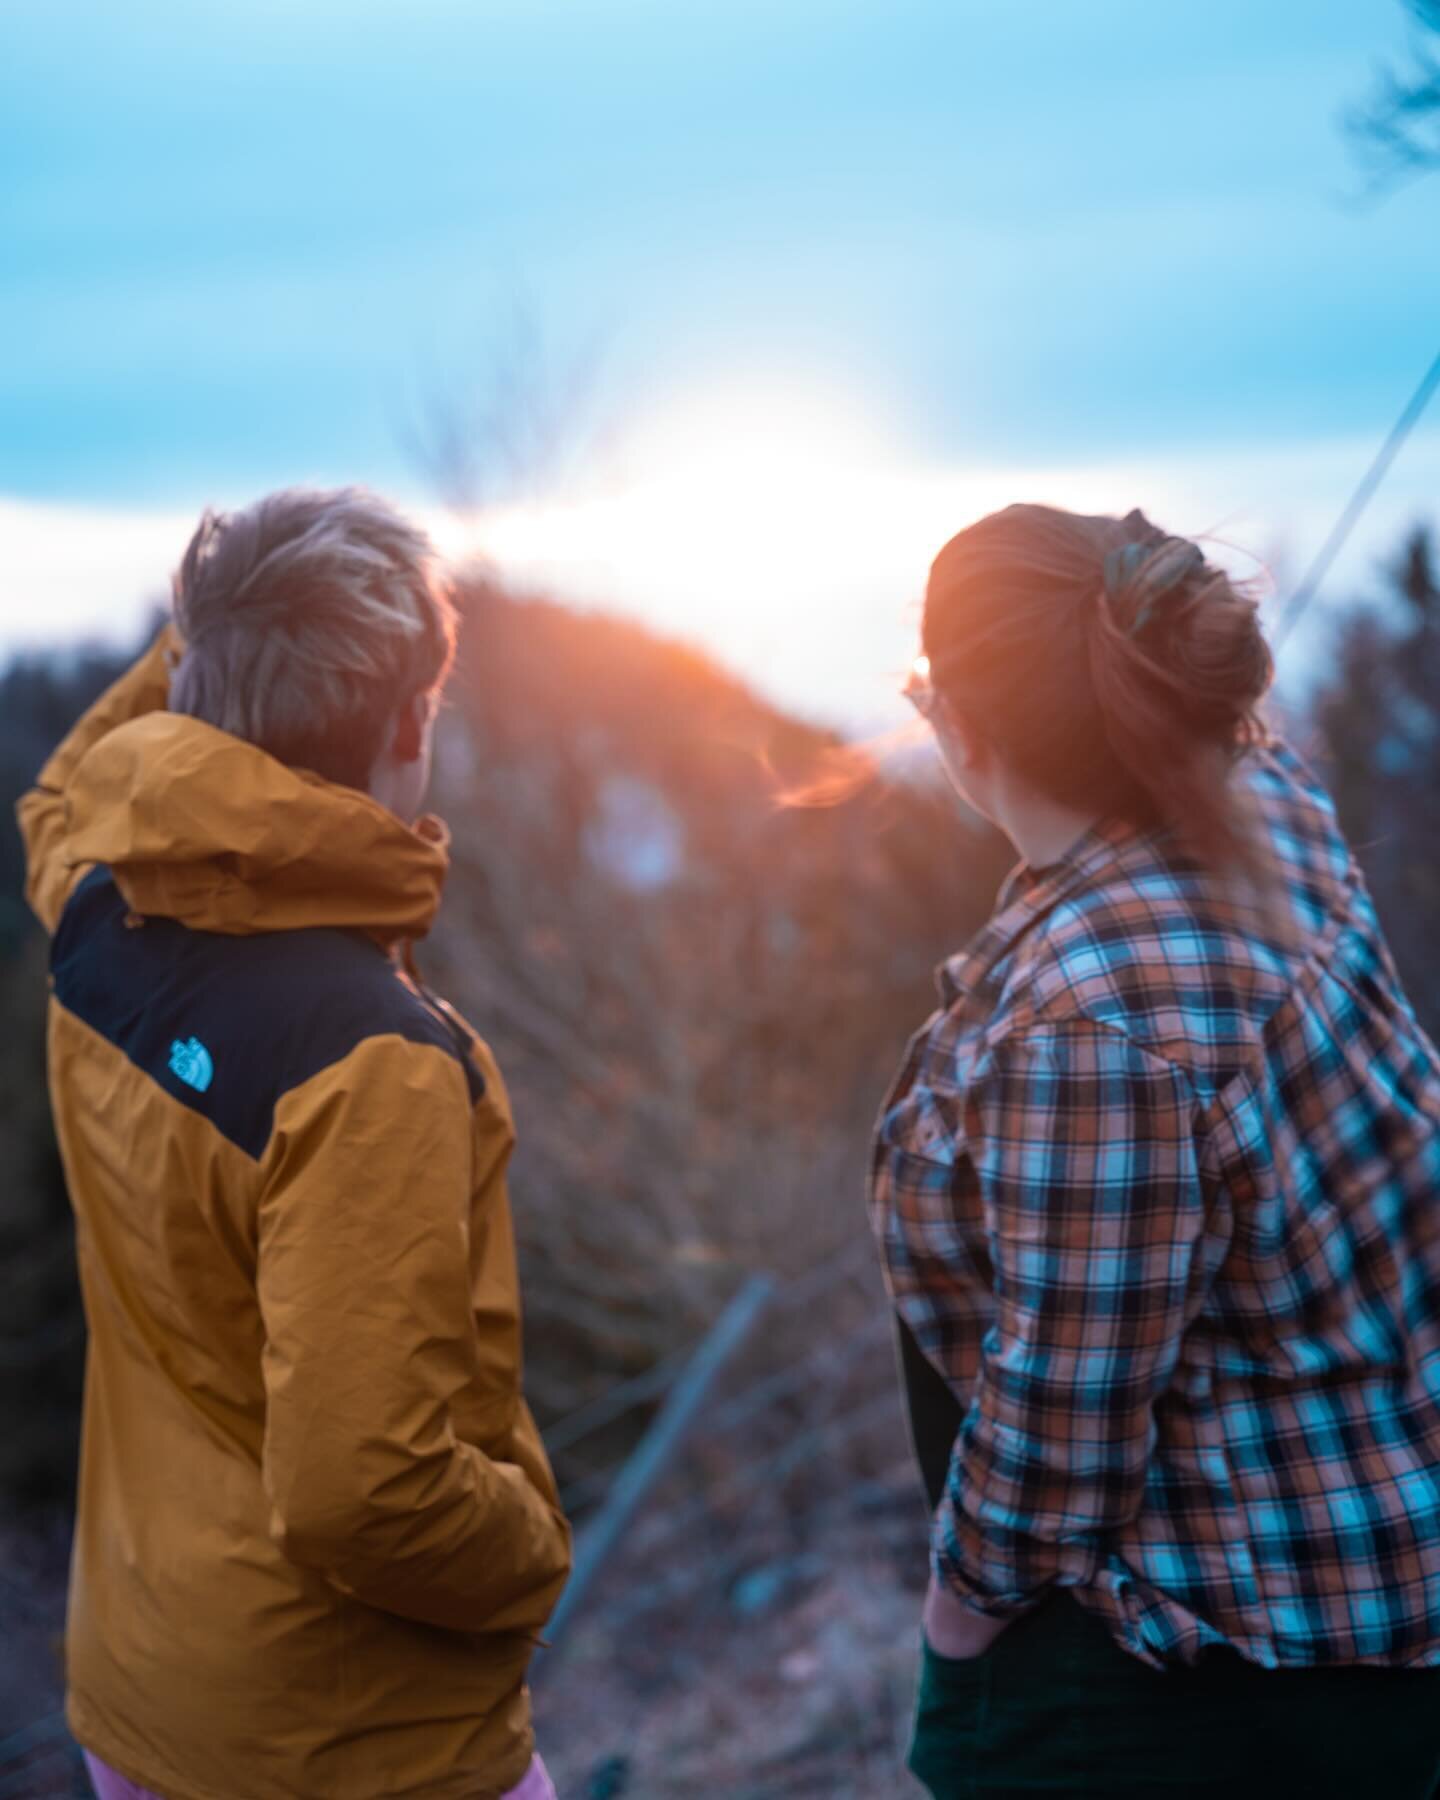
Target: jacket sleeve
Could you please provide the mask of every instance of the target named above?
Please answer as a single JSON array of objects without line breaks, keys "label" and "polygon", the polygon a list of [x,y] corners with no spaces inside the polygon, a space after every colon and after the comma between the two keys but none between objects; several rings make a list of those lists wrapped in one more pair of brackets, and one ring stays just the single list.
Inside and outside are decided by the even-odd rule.
[{"label": "jacket sleeve", "polygon": [[65,842],[68,831],[66,793],[71,777],[86,753],[112,730],[134,718],[166,708],[169,688],[168,653],[179,644],[172,627],[166,626],[150,649],[85,713],[43,767],[35,786],[17,802],[17,819],[26,850],[27,868],[26,898],[47,932],[54,933],[68,896],[86,870],[65,860]]},{"label": "jacket sleeve", "polygon": [[978,1068],[966,1102],[966,1143],[980,1186],[994,1271],[995,1319],[983,1342],[978,1380],[952,1456],[946,1492],[936,1515],[931,1551],[937,1575],[975,1610],[1001,1618],[1028,1610],[1051,1584],[1083,1584],[1095,1575],[1109,1534],[1137,1516],[1155,1439],[1153,1408],[1173,1377],[1185,1328],[1200,1304],[1204,1204],[1196,1151],[1196,1106],[1185,1073],[1115,1031],[1075,1023],[1005,1041]]},{"label": "jacket sleeve", "polygon": [[[569,1531],[556,1504],[506,1452],[510,1433],[503,1423],[520,1409],[518,1350],[497,1356],[492,1333],[482,1348],[469,1280],[473,1146],[469,1095],[460,1065],[439,1048],[389,1036],[373,1038],[281,1101],[259,1218],[257,1281],[264,1332],[263,1367],[267,1403],[262,1467],[274,1535],[286,1554],[367,1604],[427,1623],[465,1631],[537,1631],[557,1599],[569,1566]],[[460,1413],[498,1420],[485,1449],[456,1435]],[[489,1205],[505,1205],[503,1184],[489,1182]]]}]

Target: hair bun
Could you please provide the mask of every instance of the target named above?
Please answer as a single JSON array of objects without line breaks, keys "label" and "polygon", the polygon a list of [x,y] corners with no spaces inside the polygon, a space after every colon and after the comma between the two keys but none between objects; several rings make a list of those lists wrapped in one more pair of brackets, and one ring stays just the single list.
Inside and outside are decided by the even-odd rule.
[{"label": "hair bun", "polygon": [[[1101,567],[1104,590],[1126,634],[1133,638],[1151,621],[1160,602],[1170,596],[1183,595],[1186,585],[1207,572],[1206,558],[1198,546],[1189,540],[1156,532],[1152,540],[1124,542],[1106,553]],[[1124,623],[1124,613],[1131,612],[1128,624]]]}]

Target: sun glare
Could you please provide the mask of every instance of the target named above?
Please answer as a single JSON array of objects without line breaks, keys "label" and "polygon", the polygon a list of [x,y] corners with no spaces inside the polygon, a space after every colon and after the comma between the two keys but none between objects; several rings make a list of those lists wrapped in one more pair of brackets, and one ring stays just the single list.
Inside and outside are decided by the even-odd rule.
[{"label": "sun glare", "polygon": [[676,400],[639,425],[582,492],[484,514],[463,543],[452,537],[443,546],[453,554],[480,548],[508,577],[576,603],[605,605],[704,646],[774,699],[805,715],[867,733],[884,731],[908,717],[901,697],[918,647],[919,607],[929,563],[946,540],[977,517],[1019,499],[1044,501],[1082,511],[1119,512],[1135,504],[1190,534],[1208,532],[1227,488],[1210,465],[1147,467],[1101,464],[1024,468],[927,464],[845,393],[778,380]]},{"label": "sun glare", "polygon": [[983,483],[915,474],[888,433],[842,396],[804,392],[777,382],[775,387],[701,396],[669,407],[632,434],[588,493],[544,504],[514,507],[480,521],[479,544],[502,569],[571,596],[615,605],[705,644],[792,706],[869,725],[895,716],[894,694],[914,652],[917,607],[928,561],[946,535],[985,508]]}]

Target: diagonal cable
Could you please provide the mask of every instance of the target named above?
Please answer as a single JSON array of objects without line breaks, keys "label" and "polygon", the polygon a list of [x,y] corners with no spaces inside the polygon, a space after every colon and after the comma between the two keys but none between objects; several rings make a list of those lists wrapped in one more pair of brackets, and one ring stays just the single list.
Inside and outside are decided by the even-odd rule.
[{"label": "diagonal cable", "polygon": [[1440,354],[1437,354],[1308,569],[1285,603],[1272,636],[1272,648],[1277,655],[1319,587],[1335,559],[1440,384]]}]

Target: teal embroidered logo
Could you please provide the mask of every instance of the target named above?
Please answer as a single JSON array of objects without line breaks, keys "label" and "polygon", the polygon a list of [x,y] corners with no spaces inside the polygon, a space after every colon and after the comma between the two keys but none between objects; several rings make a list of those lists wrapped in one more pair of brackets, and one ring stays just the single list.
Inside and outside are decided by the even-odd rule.
[{"label": "teal embroidered logo", "polygon": [[209,1052],[199,1040],[193,1036],[186,1040],[175,1040],[171,1046],[169,1067],[178,1079],[202,1094],[208,1089],[213,1079],[213,1063]]}]

